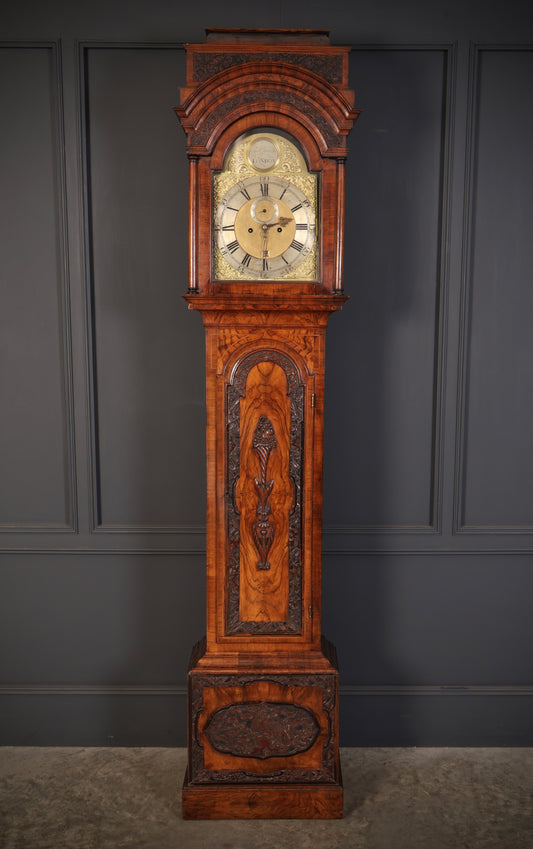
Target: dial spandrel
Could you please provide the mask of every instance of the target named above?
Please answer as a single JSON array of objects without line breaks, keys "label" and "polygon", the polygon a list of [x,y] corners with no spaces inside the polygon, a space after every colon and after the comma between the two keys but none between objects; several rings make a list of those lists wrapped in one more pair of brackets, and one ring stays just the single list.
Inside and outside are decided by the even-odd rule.
[{"label": "dial spandrel", "polygon": [[247,280],[318,280],[318,246],[316,229],[317,215],[317,177],[308,171],[302,155],[294,144],[281,135],[262,133],[246,135],[237,140],[229,151],[223,171],[214,176],[214,225],[213,270],[215,279],[222,280],[240,279]]}]

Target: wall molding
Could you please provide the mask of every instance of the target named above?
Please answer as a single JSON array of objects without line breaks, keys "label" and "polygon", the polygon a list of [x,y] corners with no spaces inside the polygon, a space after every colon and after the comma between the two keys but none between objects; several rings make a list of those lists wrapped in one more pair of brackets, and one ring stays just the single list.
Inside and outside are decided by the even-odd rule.
[{"label": "wall molding", "polygon": [[453,42],[360,44],[351,44],[353,53],[365,51],[440,52],[443,57],[443,71],[440,175],[436,278],[435,339],[435,360],[433,380],[431,483],[429,498],[429,511],[430,520],[428,524],[409,524],[395,525],[385,524],[328,526],[323,532],[327,535],[333,534],[360,535],[377,534],[382,535],[397,534],[438,535],[442,534],[443,502],[444,425],[447,378],[446,363],[447,317],[449,281],[449,259],[451,216],[451,195],[454,155],[454,128],[457,66],[457,44]]},{"label": "wall molding", "polygon": [[455,685],[435,685],[431,686],[419,685],[360,686],[352,685],[340,686],[340,694],[345,697],[378,696],[441,696],[445,697],[468,696],[484,697],[489,696],[493,697],[522,696],[533,697],[533,685],[513,686]]},{"label": "wall molding", "polygon": [[64,459],[65,473],[65,498],[66,514],[65,521],[43,523],[21,522],[0,523],[0,534],[30,534],[49,533],[70,534],[78,532],[78,513],[75,428],[74,419],[73,360],[72,344],[69,247],[67,209],[66,162],[66,150],[63,93],[64,88],[61,46],[61,39],[36,41],[0,41],[0,49],[49,50],[52,60],[52,79],[50,89],[50,99],[53,109],[51,128],[57,138],[57,149],[55,153],[57,205],[55,212],[57,227],[59,310],[59,326],[63,333],[60,341],[62,381],[64,396],[62,412],[65,428]]},{"label": "wall molding", "polygon": [[351,557],[376,555],[381,557],[394,556],[425,556],[429,557],[440,556],[506,556],[514,555],[531,556],[533,552],[533,546],[526,548],[502,548],[498,549],[473,547],[469,548],[454,548],[450,547],[434,549],[425,547],[400,549],[401,548],[383,548],[339,549],[324,549],[322,554],[326,557],[347,556]]},{"label": "wall molding", "polygon": [[62,548],[57,547],[47,548],[8,548],[0,549],[0,556],[21,555],[34,556],[60,555],[74,557],[79,555],[96,557],[107,556],[147,556],[198,557],[205,558],[207,549],[177,548],[148,548],[144,547],[120,548],[102,548],[98,549],[79,546],[79,548],[66,547]]},{"label": "wall molding", "polygon": [[161,696],[186,696],[187,690],[185,685],[86,685],[82,684],[44,685],[29,684],[23,685],[0,684],[0,696],[82,696]]},{"label": "wall molding", "polygon": [[127,524],[106,524],[98,524],[90,533],[97,536],[112,534],[148,534],[205,535],[205,525],[197,524]]},{"label": "wall molding", "polygon": [[[346,686],[340,688],[340,746],[533,746],[533,686],[490,687]],[[109,686],[69,685],[2,685],[0,689],[3,720],[0,744],[14,746],[99,746],[104,745],[181,747],[186,745],[187,715],[187,687],[179,685],[131,685]]]},{"label": "wall molding", "polygon": [[[467,696],[484,697],[533,697],[533,685],[494,686],[487,685],[340,685],[339,692],[341,697],[409,696],[424,697],[428,696],[457,697]],[[49,685],[41,684],[0,684],[0,696],[37,696],[145,696],[186,697],[188,688],[184,685],[170,684],[106,685],[66,684]]]},{"label": "wall molding", "polygon": [[405,534],[440,536],[442,531],[431,525],[404,524],[396,525],[353,525],[349,524],[337,525],[328,524],[324,527],[323,532],[324,536],[335,536],[339,535],[348,536],[383,534],[389,535],[394,534],[407,535]]},{"label": "wall molding", "polygon": [[[427,557],[474,556],[490,557],[533,556],[533,545],[529,547],[507,547],[493,548],[474,546],[466,548],[462,546],[433,548],[425,546],[400,548],[387,548],[382,546],[355,548],[342,548],[324,547],[322,551],[323,558],[372,556],[387,557],[404,557],[423,556]],[[206,558],[206,545],[198,548],[168,547],[148,547],[144,546],[91,548],[82,544],[78,547],[67,546],[61,547],[55,545],[48,548],[27,546],[21,547],[0,547],[0,557],[17,556],[25,556],[30,557],[56,555],[73,557],[82,556],[100,557],[105,556],[147,556],[197,557]]]},{"label": "wall molding", "polygon": [[458,379],[457,383],[455,460],[452,533],[456,535],[533,535],[533,524],[517,525],[473,523],[469,524],[464,521],[465,501],[467,437],[466,429],[470,356],[470,343],[469,332],[471,317],[471,304],[473,289],[473,265],[472,246],[474,234],[476,173],[479,139],[479,129],[477,125],[477,114],[481,90],[480,57],[483,52],[533,52],[533,43],[494,43],[470,42],[469,58],[468,96],[467,101],[466,158],[464,188],[460,301]]},{"label": "wall molding", "polygon": [[166,50],[184,51],[183,42],[78,41],[76,45],[78,60],[78,106],[82,187],[83,255],[83,282],[86,311],[87,386],[89,419],[89,496],[89,533],[95,536],[120,534],[125,535],[184,535],[205,533],[203,525],[180,523],[116,523],[102,521],[102,509],[99,445],[98,398],[96,363],[96,314],[94,294],[94,272],[92,250],[92,216],[90,183],[91,171],[90,154],[89,89],[88,62],[89,52],[93,50],[139,50],[143,51]]}]

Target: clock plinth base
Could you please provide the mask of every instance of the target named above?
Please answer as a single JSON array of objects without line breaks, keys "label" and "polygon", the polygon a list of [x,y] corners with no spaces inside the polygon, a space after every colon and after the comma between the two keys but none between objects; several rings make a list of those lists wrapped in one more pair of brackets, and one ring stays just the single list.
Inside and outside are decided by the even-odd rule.
[{"label": "clock plinth base", "polygon": [[284,663],[274,653],[225,655],[225,661],[207,651],[203,640],[194,648],[188,675],[189,757],[183,792],[183,816],[187,819],[274,818],[342,818],[343,796],[338,743],[338,671],[335,648],[323,637],[321,650],[303,651],[286,656]]},{"label": "clock plinth base", "polygon": [[182,808],[183,819],[340,819],[343,815],[343,790],[341,782],[331,785],[299,785],[293,786],[283,785],[211,786],[190,785],[187,772],[183,787]]}]

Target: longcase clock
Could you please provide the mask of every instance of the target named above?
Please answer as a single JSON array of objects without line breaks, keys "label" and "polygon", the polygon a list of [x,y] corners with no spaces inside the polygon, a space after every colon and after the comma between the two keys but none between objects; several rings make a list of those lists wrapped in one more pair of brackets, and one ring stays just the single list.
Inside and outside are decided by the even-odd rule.
[{"label": "longcase clock", "polygon": [[329,315],[343,306],[344,172],[347,136],[358,113],[348,83],[348,47],[331,46],[327,31],[208,30],[205,43],[187,45],[187,80],[176,111],[186,134],[190,167],[189,308],[201,312],[206,332],[207,450],[207,635],[193,650],[188,676],[188,766],[183,789],[183,813],[185,818],[330,818],[342,816],[343,795],[338,746],[338,671],[335,649],[321,634],[321,540],[324,358],[325,331]]}]

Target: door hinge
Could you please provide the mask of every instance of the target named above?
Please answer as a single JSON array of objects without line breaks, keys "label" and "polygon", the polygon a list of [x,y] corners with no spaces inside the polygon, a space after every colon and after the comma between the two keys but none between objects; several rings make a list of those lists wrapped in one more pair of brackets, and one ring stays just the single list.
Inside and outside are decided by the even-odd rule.
[{"label": "door hinge", "polygon": [[312,617],[312,605],[309,605],[308,608],[308,618],[311,619]]},{"label": "door hinge", "polygon": [[315,408],[316,404],[316,394],[314,393],[312,393],[311,398],[311,407],[314,408]]}]

